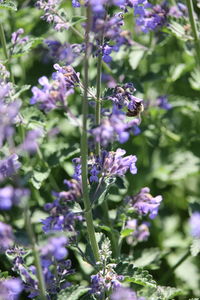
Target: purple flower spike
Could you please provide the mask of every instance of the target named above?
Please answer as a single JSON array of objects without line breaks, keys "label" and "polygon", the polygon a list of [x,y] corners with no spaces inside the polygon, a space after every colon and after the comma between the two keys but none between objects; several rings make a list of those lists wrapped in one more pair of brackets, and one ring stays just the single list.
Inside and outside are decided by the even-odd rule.
[{"label": "purple flower spike", "polygon": [[122,287],[123,286],[116,288],[113,292],[111,296],[111,300],[146,300],[142,297],[137,297],[137,294],[132,290],[128,288]]}]

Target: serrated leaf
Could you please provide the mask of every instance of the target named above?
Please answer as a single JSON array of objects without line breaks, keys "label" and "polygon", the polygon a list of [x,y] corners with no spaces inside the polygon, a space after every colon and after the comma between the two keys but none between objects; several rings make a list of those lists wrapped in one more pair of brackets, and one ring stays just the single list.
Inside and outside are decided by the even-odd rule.
[{"label": "serrated leaf", "polygon": [[0,279],[5,278],[7,278],[9,275],[8,271],[2,271],[4,272],[0,271]]},{"label": "serrated leaf", "polygon": [[45,180],[47,179],[50,173],[50,169],[45,166],[37,166],[36,169],[33,170],[32,175],[30,181],[36,189],[40,189],[40,188]]},{"label": "serrated leaf", "polygon": [[139,268],[135,267],[134,265],[127,262],[121,262],[116,266],[115,271],[118,273],[116,274],[122,275],[125,277],[125,281],[128,282],[132,282],[139,285],[145,286],[156,287],[156,283],[153,279],[152,275],[146,270]]},{"label": "serrated leaf", "polygon": [[74,285],[66,289],[61,291],[58,295],[58,300],[79,300],[81,296],[85,295],[89,290],[90,288],[82,286]]},{"label": "serrated leaf", "polygon": [[192,256],[197,256],[200,252],[200,239],[194,239],[192,243],[190,248]]},{"label": "serrated leaf", "polygon": [[170,33],[177,37],[179,39],[183,41],[191,40],[193,39],[192,36],[188,35],[185,30],[184,25],[177,22],[178,21],[171,20],[168,26],[164,28],[163,29],[164,32]]},{"label": "serrated leaf", "polygon": [[161,297],[162,300],[174,299],[173,298],[175,297],[183,294],[183,291],[180,289],[175,288],[171,287],[159,286],[157,288],[157,293],[159,298]]},{"label": "serrated leaf", "polygon": [[68,145],[63,145],[63,148],[59,150],[58,149],[53,153],[47,158],[47,163],[48,161],[49,166],[54,167],[67,160],[80,153],[80,149],[79,148],[75,146],[71,147],[68,147]]},{"label": "serrated leaf", "polygon": [[10,10],[17,11],[17,6],[15,2],[7,0],[4,0],[3,3],[0,3],[0,9],[6,9]]},{"label": "serrated leaf", "polygon": [[13,97],[13,99],[17,99],[22,93],[30,89],[31,85],[24,85],[20,87],[20,90],[16,93],[15,94]]},{"label": "serrated leaf", "polygon": [[193,69],[195,70],[191,73],[191,77],[189,78],[189,82],[192,88],[193,89],[199,91],[200,89],[200,70],[198,69]]}]

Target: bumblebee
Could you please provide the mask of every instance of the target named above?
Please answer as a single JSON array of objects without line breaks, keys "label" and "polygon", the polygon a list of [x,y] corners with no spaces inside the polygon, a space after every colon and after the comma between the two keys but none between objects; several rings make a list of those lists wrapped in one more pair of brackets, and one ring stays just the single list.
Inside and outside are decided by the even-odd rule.
[{"label": "bumblebee", "polygon": [[128,112],[125,114],[129,117],[133,117],[137,116],[140,117],[140,114],[144,111],[144,107],[142,102],[141,101],[137,101],[135,104],[135,109],[133,110],[128,109]]}]

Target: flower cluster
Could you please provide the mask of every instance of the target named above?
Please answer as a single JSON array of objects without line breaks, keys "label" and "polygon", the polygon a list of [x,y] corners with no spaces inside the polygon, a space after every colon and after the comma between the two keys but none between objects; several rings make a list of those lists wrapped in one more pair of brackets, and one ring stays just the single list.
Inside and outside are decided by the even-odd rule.
[{"label": "flower cluster", "polygon": [[71,44],[71,45],[67,43],[62,44],[61,42],[53,40],[47,40],[44,42],[48,45],[49,51],[50,56],[57,61],[63,62],[67,65],[69,65],[73,63],[76,58],[80,56],[84,49],[84,44]]},{"label": "flower cluster", "polygon": [[45,205],[45,209],[50,212],[50,216],[43,220],[42,219],[43,228],[44,232],[49,233],[47,232],[69,230],[69,231],[74,232],[75,221],[78,220],[82,220],[82,216],[71,211],[70,206],[72,207],[75,201],[76,201],[80,198],[81,194],[81,187],[80,182],[79,182],[75,180],[70,180],[72,181],[64,181],[67,185],[69,190],[58,193],[54,193],[54,194],[57,198],[55,199],[53,203],[48,203]]},{"label": "flower cluster", "polygon": [[138,214],[143,215],[149,215],[150,218],[153,219],[157,216],[159,207],[162,200],[162,196],[160,195],[153,197],[150,193],[150,189],[147,187],[145,187],[141,189],[139,193],[134,196],[130,197],[129,196],[126,200],[130,203],[129,204]]},{"label": "flower cluster", "polygon": [[168,97],[166,95],[163,95],[159,96],[156,100],[156,102],[157,106],[165,110],[169,110],[173,107],[172,106],[168,101]]},{"label": "flower cluster", "polygon": [[23,289],[23,286],[21,280],[17,278],[8,278],[10,279],[0,280],[0,299],[5,300],[15,300],[19,299],[19,296]]},{"label": "flower cluster", "polygon": [[22,44],[26,43],[29,39],[29,37],[28,36],[22,37],[20,36],[24,33],[24,29],[23,28],[19,28],[17,31],[12,33],[11,42],[13,45],[14,46],[18,44]]},{"label": "flower cluster", "polygon": [[[136,156],[134,155],[130,155],[123,157],[126,153],[126,151],[122,149],[118,148],[115,152],[113,151],[109,151],[111,152],[104,151],[102,152],[100,157],[91,157],[88,162],[88,166],[90,175],[90,180],[91,182],[95,181],[98,182],[98,173],[99,175],[100,173],[102,178],[109,177],[117,177],[124,176],[129,169],[132,174],[136,174],[137,173],[137,169],[135,164],[137,160]],[[74,178],[80,181],[81,179],[81,162],[80,158],[75,158],[74,160],[73,158],[74,168],[74,172],[75,170],[73,177]]]},{"label": "flower cluster", "polygon": [[69,26],[64,18],[58,12],[58,7],[61,1],[62,0],[39,0],[36,2],[36,6],[44,11],[44,16],[43,14],[42,19],[46,20],[49,23],[54,23],[54,26],[55,30],[59,31],[64,29],[68,29],[69,27]]},{"label": "flower cluster", "polygon": [[15,174],[20,167],[21,165],[19,161],[18,160],[18,155],[14,154],[12,154],[12,155],[2,160],[0,160],[0,182],[11,176]]},{"label": "flower cluster", "polygon": [[143,110],[143,103],[142,99],[135,97],[133,94],[136,90],[133,84],[131,83],[127,83],[121,86],[116,86],[113,92],[114,93],[107,98],[110,100],[120,109],[124,108],[124,107],[128,109],[128,111],[127,115],[134,116],[136,115]]},{"label": "flower cluster", "polygon": [[62,107],[66,107],[66,101],[68,96],[74,92],[74,85],[78,83],[79,79],[78,75],[71,66],[61,67],[56,63],[53,68],[57,71],[52,74],[53,81],[50,83],[47,77],[44,76],[39,79],[39,83],[42,87],[40,90],[37,86],[32,88],[33,96],[30,101],[31,104],[39,103],[41,108],[47,112],[60,106]]},{"label": "flower cluster", "polygon": [[150,234],[149,229],[149,225],[151,225],[147,222],[143,222],[140,224],[139,225],[139,221],[135,219],[131,219],[133,220],[128,220],[126,224],[126,228],[131,229],[132,231],[131,235],[127,237],[127,240],[128,244],[137,244],[138,242],[142,242],[147,240]]},{"label": "flower cluster", "polygon": [[14,238],[12,228],[11,226],[6,224],[2,222],[0,222],[0,252],[3,252],[9,248],[12,247]]},{"label": "flower cluster", "polygon": [[139,134],[140,133],[140,129],[138,127],[140,120],[138,119],[134,119],[130,122],[126,122],[126,117],[125,113],[119,110],[115,107],[114,107],[111,115],[106,118],[102,119],[100,126],[97,127],[91,130],[91,134],[93,135],[95,142],[98,142],[104,147],[116,140],[117,140],[121,143],[125,143],[129,138],[131,131],[135,135]]},{"label": "flower cluster", "polygon": [[[67,244],[67,239],[64,237],[55,237],[49,239],[46,245],[40,250],[42,270],[48,295],[52,296],[56,294],[61,290],[65,288],[70,285],[66,280],[67,276],[74,273],[74,271],[71,267],[71,261],[65,259],[68,253],[66,248]],[[13,262],[14,264],[13,270],[19,273],[22,278],[24,286],[25,291],[29,294],[29,298],[36,298],[39,294],[38,281],[36,275],[36,269],[34,265],[27,267],[23,257],[21,251],[16,251],[12,251],[12,254],[16,252],[16,254]]]},{"label": "flower cluster", "polygon": [[12,206],[15,205],[19,204],[21,199],[29,194],[29,191],[26,189],[13,188],[12,186],[7,186],[3,188],[0,188],[0,210],[7,210],[11,209]]},{"label": "flower cluster", "polygon": [[99,272],[95,275],[92,275],[91,278],[91,293],[97,295],[102,295],[105,291],[109,291],[118,287],[121,286],[121,281],[125,278],[121,275],[118,275],[114,270],[114,265],[110,264],[109,263],[106,267],[106,269]]}]

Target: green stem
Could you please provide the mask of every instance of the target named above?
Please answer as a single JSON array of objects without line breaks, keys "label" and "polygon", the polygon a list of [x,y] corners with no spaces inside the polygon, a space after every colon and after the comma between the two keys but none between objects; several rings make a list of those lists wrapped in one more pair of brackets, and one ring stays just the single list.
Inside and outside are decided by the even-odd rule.
[{"label": "green stem", "polygon": [[28,208],[25,208],[25,222],[28,235],[30,239],[33,253],[34,258],[34,262],[36,267],[38,282],[40,297],[41,300],[47,300],[46,293],[45,283],[41,266],[41,263],[39,254],[34,234],[31,223],[30,217],[30,213]]},{"label": "green stem", "polygon": [[108,233],[109,239],[110,237],[111,245],[112,253],[114,258],[120,257],[119,256],[119,249],[115,235],[114,231],[113,230],[111,222],[109,216],[108,212],[109,210],[108,205],[106,200],[106,198],[104,202],[103,200],[102,206],[101,206],[103,210],[105,221],[106,225],[111,229],[111,232]]},{"label": "green stem", "polygon": [[95,260],[98,261],[99,259],[99,250],[95,235],[91,206],[89,197],[88,184],[88,148],[87,129],[88,107],[88,84],[89,80],[88,78],[89,56],[89,36],[91,24],[91,11],[89,5],[87,8],[87,19],[85,37],[85,46],[84,69],[84,92],[82,104],[83,123],[82,127],[81,146],[81,155],[82,177],[82,185],[83,199],[85,211],[85,215],[88,235],[91,246],[94,256]]},{"label": "green stem", "polygon": [[200,45],[199,36],[197,28],[197,25],[195,20],[195,16],[193,4],[192,0],[186,0],[186,2],[188,10],[190,23],[192,30],[193,35],[195,44],[196,54],[198,63],[200,66]]},{"label": "green stem", "polygon": [[[101,49],[103,42],[103,37],[102,37],[100,45],[100,52],[98,56],[97,67],[97,94],[96,98],[97,98],[96,102],[95,111],[95,121],[97,126],[100,125],[101,117],[101,103],[100,99],[101,93],[101,80],[102,62],[102,49]],[[100,144],[98,141],[96,144],[96,155],[99,156],[100,154]]]},{"label": "green stem", "polygon": [[10,62],[10,58],[8,54],[6,43],[5,35],[4,30],[2,23],[0,23],[0,39],[2,46],[5,58],[7,62],[6,63],[7,67],[9,70],[10,74],[10,78],[13,84],[14,84],[14,79],[11,69]]},{"label": "green stem", "polygon": [[169,271],[166,273],[165,274],[162,279],[162,283],[165,283],[170,277],[173,272],[174,271],[190,256],[190,250],[188,250],[176,263],[173,267],[171,267]]}]

